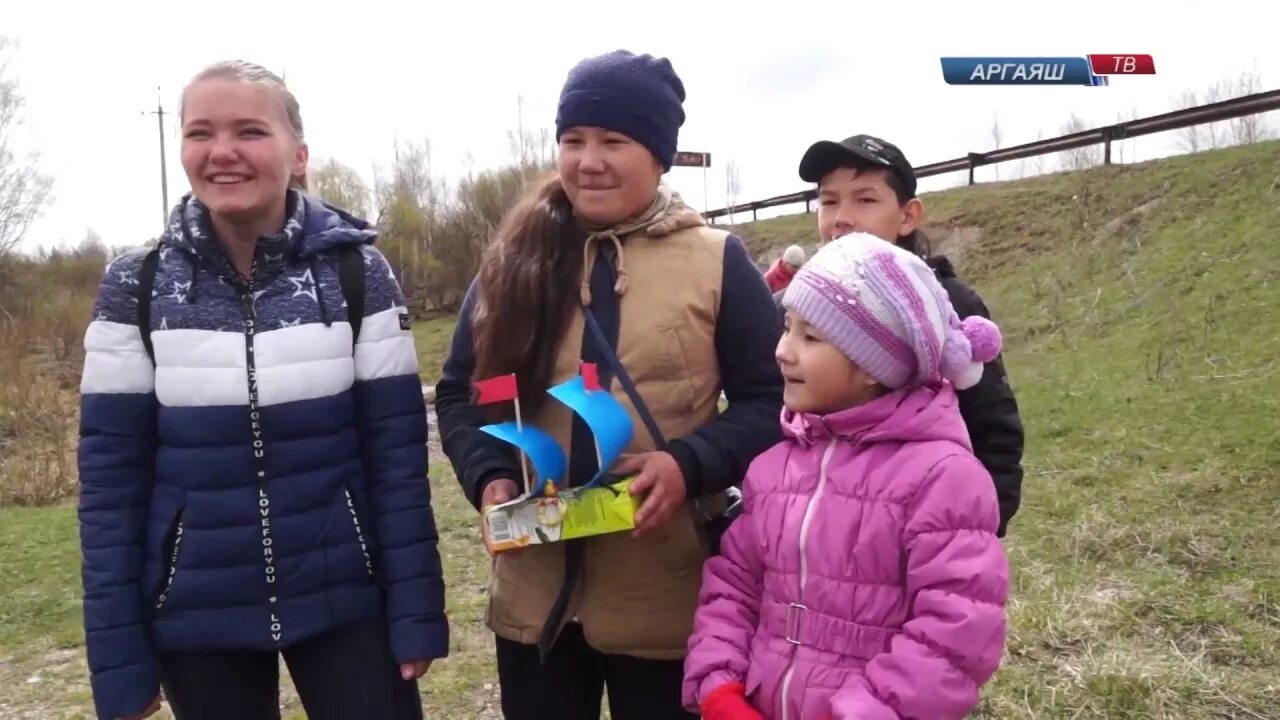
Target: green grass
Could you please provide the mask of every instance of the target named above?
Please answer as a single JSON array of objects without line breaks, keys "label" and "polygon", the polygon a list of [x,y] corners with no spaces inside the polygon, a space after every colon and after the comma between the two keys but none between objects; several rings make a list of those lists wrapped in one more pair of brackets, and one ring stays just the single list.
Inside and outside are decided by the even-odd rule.
[{"label": "green grass", "polygon": [[0,625],[0,717],[11,718],[25,717],[38,718],[81,717],[75,713],[93,707],[83,653],[79,582],[79,548],[74,509],[63,506],[40,508],[0,508]]},{"label": "green grass", "polygon": [[430,319],[415,322],[413,326],[414,338],[419,359],[420,373],[424,380],[432,382],[439,378],[444,360],[447,355],[455,324],[455,315],[441,315]]},{"label": "green grass", "polygon": [[[983,718],[1280,718],[1280,422],[1280,250],[1273,238],[1280,221],[1280,142],[1158,162],[959,189],[926,196],[930,228],[939,240],[961,229],[964,240],[942,243],[986,300],[1006,333],[1007,361],[1028,432],[1024,504],[1005,543],[1013,565],[1007,655],[976,716]],[[80,634],[78,557],[73,508],[0,509],[0,717],[80,717],[90,705]],[[497,717],[490,635],[481,625],[488,561],[476,538],[475,517],[446,468],[434,467],[433,482],[454,634],[453,657],[435,666],[421,685],[429,717]],[[737,227],[757,255],[796,242],[812,245],[814,216],[801,215]],[[435,381],[450,337],[451,319],[439,318],[414,325],[425,380]],[[299,718],[297,700],[286,692],[286,706]]]}]

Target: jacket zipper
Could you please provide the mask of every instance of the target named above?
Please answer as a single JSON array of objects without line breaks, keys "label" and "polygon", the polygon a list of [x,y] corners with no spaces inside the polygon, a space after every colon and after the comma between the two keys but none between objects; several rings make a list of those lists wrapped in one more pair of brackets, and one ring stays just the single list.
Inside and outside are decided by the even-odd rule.
[{"label": "jacket zipper", "polygon": [[[821,460],[818,484],[806,507],[799,532],[799,560],[800,564],[799,581],[799,591],[794,605],[799,609],[803,609],[802,601],[806,587],[808,571],[807,548],[808,533],[814,512],[825,488],[829,461],[838,443],[838,439],[833,438],[825,449]],[[782,683],[780,692],[781,714],[782,720],[789,720],[789,704],[790,688],[794,675],[796,658],[799,645],[794,645]],[[790,642],[790,609],[789,607],[786,624],[786,631]]]},{"label": "jacket zipper", "polygon": [[279,647],[282,636],[282,626],[278,613],[278,600],[275,590],[276,577],[270,509],[270,501],[267,491],[265,455],[256,371],[255,350],[256,317],[255,296],[255,284],[257,260],[256,252],[250,268],[248,282],[242,285],[241,306],[245,324],[246,358],[253,465],[258,492],[258,507],[268,605],[268,629],[271,640]]},{"label": "jacket zipper", "polygon": [[164,587],[158,597],[154,607],[157,612],[163,607],[169,595],[175,576],[180,554],[180,546],[183,535],[183,523],[182,512],[179,512],[175,526],[173,544],[170,553],[167,576]]},{"label": "jacket zipper", "polygon": [[357,540],[361,549],[369,576],[374,579],[375,575],[372,561],[362,530],[359,519],[350,490],[344,488],[347,506],[350,513]]}]

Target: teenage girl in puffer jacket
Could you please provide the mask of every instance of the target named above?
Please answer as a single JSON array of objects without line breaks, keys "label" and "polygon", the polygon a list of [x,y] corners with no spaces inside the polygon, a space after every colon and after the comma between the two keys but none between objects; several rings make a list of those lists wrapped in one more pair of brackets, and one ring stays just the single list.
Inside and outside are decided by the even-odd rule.
[{"label": "teenage girl in puffer jacket", "polygon": [[1009,569],[997,532],[999,511],[990,475],[973,455],[955,392],[975,383],[1002,345],[998,327],[981,317],[959,320],[932,271],[919,257],[871,235],[853,234],[826,245],[800,270],[784,297],[787,327],[776,356],[786,381],[782,419],[785,440],[757,458],[747,472],[744,513],[727,532],[721,555],[707,561],[685,674],[684,700],[709,720],[768,719],[787,720],[925,718],[962,718],[976,706],[980,691],[1002,660]]}]

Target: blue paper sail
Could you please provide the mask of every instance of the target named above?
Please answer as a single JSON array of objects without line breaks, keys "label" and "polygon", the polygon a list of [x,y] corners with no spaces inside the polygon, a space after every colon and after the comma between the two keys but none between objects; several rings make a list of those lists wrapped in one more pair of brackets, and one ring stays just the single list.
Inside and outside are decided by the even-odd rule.
[{"label": "blue paper sail", "polygon": [[609,469],[632,439],[633,425],[629,412],[608,392],[603,390],[586,390],[583,376],[579,375],[567,381],[548,389],[548,393],[558,401],[567,406],[585,422],[594,434],[600,455],[600,470],[587,485],[595,485],[606,476]]},{"label": "blue paper sail", "polygon": [[530,458],[535,470],[535,478],[533,492],[535,496],[541,496],[548,481],[555,483],[565,475],[567,464],[565,454],[553,437],[536,427],[525,424],[521,430],[513,421],[498,424],[492,424],[481,427],[482,431],[519,448]]}]

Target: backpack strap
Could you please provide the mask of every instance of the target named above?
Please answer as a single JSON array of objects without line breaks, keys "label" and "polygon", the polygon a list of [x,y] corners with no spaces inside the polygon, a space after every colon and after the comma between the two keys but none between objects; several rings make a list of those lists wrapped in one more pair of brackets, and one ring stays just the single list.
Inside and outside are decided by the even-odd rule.
[{"label": "backpack strap", "polygon": [[[357,245],[344,245],[339,250],[339,282],[347,307],[353,338],[353,348],[360,331],[364,314],[365,286],[365,271],[362,253]],[[136,278],[138,282],[137,294],[138,306],[137,319],[143,345],[154,367],[155,363],[154,347],[151,338],[151,301],[158,264],[160,247],[158,245],[147,253]]]},{"label": "backpack strap", "polygon": [[160,247],[158,243],[157,246],[151,249],[144,258],[136,279],[138,283],[137,292],[137,319],[143,345],[154,367],[156,363],[154,349],[151,337],[151,304],[155,279],[159,259]]},{"label": "backpack strap", "polygon": [[341,245],[338,251],[339,255],[338,273],[341,290],[347,305],[348,320],[352,333],[353,350],[359,336],[364,315],[365,295],[365,269],[363,255],[358,244]]}]

